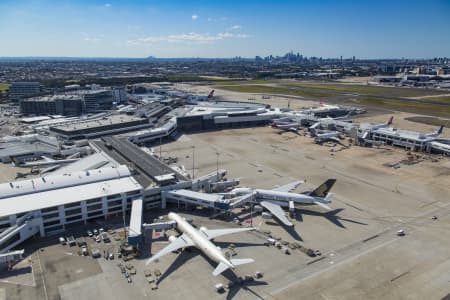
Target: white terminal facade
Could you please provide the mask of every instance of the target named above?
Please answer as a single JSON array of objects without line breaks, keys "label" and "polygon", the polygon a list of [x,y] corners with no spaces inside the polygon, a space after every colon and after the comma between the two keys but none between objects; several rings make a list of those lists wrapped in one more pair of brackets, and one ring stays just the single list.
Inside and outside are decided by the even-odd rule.
[{"label": "white terminal facade", "polygon": [[0,252],[6,251],[17,245],[38,232],[41,236],[64,230],[69,225],[82,224],[98,218],[106,219],[131,209],[132,201],[142,199],[142,186],[134,179],[126,166],[121,165],[117,167],[111,167],[60,175],[55,175],[26,180],[0,184],[0,230],[4,230],[0,234]]}]

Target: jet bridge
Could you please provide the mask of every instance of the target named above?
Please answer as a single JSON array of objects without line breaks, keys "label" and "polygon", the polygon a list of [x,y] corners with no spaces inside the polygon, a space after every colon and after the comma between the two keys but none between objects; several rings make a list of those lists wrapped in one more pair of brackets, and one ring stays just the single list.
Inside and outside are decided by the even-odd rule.
[{"label": "jet bridge", "polygon": [[230,199],[224,199],[224,195],[214,194],[209,194],[198,192],[191,191],[191,190],[180,189],[171,191],[163,192],[162,196],[165,200],[173,203],[177,203],[178,205],[182,203],[186,204],[191,204],[197,206],[201,206],[209,208],[224,210],[228,210],[230,207]]},{"label": "jet bridge", "polygon": [[5,253],[10,249],[23,242],[29,238],[33,236],[41,230],[42,220],[41,218],[35,218],[32,213],[29,213],[17,219],[15,224],[0,233],[0,253]]}]

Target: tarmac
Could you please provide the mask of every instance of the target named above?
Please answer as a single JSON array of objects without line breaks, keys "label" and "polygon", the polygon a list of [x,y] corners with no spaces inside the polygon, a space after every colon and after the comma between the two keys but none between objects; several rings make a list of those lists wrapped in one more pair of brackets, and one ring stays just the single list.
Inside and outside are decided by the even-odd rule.
[{"label": "tarmac", "polygon": [[[239,178],[242,186],[267,189],[301,179],[307,182],[295,190],[301,192],[313,189],[330,177],[338,179],[332,190],[335,195],[329,212],[317,206],[305,206],[297,209],[293,229],[280,226],[276,220],[264,220],[255,213],[252,221],[258,232],[248,232],[217,238],[214,242],[225,251],[231,242],[236,244],[237,258],[253,258],[256,262],[240,266],[217,277],[212,276],[215,265],[195,249],[167,255],[154,264],[144,266],[150,253],[145,251],[138,259],[127,262],[136,267],[137,274],[132,276],[133,283],[128,283],[118,267],[118,258],[112,261],[79,256],[76,248],[59,245],[55,236],[27,243],[26,250],[31,256],[32,272],[34,285],[27,285],[30,281],[29,275],[20,283],[6,282],[9,276],[2,274],[0,282],[0,294],[5,293],[7,299],[196,299],[442,299],[450,296],[450,240],[448,234],[450,227],[450,159],[418,153],[422,157],[413,164],[399,163],[397,169],[389,166],[407,160],[407,153],[403,149],[390,147],[370,148],[317,145],[310,138],[292,133],[279,134],[272,128],[258,127],[183,135],[176,141],[162,145],[162,156],[176,157],[191,175],[193,164],[195,177],[212,172],[218,168],[228,170],[228,178]],[[197,227],[218,228],[240,226],[233,222],[208,218],[212,213],[207,210],[186,211],[169,208],[192,218]],[[322,256],[311,257],[295,249],[288,256],[274,246],[265,246],[268,230],[272,236],[291,243],[295,241],[308,248],[321,250]],[[215,285],[219,283],[237,282],[239,277],[253,275],[258,271],[265,275],[261,278],[235,285],[223,293],[216,293]],[[144,270],[162,271],[157,290],[152,290],[144,276]],[[155,253],[167,245],[167,238],[158,237],[153,241],[150,252]],[[394,114],[400,128],[411,129],[404,119],[408,114]],[[146,212],[147,223],[159,215],[167,215],[168,210]],[[118,247],[113,239],[111,244],[89,245],[103,250]],[[414,129],[429,132],[432,126],[415,123]],[[375,120],[386,120],[389,114],[366,117]],[[250,215],[236,212],[245,225]],[[405,236],[397,236],[397,230],[405,230]],[[77,237],[84,234],[85,227],[77,231]],[[105,224],[90,224],[90,228]],[[69,230],[64,236],[72,234]]]}]

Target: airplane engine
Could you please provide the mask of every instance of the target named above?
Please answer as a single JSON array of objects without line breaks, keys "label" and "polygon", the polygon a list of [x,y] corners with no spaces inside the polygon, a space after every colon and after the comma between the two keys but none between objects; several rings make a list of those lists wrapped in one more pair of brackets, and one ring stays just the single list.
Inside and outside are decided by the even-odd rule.
[{"label": "airplane engine", "polygon": [[169,239],[170,242],[172,242],[177,239],[177,237],[173,235],[170,235],[168,239]]},{"label": "airplane engine", "polygon": [[272,215],[271,214],[267,212],[263,212],[261,215],[263,219],[272,219]]},{"label": "airplane engine", "polygon": [[202,228],[201,226],[199,230],[203,232],[206,232],[208,229],[206,227],[202,226]]}]

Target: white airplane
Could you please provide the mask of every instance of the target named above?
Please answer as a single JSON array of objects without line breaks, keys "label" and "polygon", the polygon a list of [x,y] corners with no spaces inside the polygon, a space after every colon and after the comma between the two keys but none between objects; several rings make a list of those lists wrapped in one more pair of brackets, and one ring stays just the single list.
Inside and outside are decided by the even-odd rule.
[{"label": "white airplane", "polygon": [[282,206],[287,207],[291,210],[295,209],[295,205],[311,205],[316,204],[328,210],[332,210],[327,204],[331,203],[333,193],[329,193],[337,179],[328,179],[328,180],[315,189],[314,191],[301,194],[289,192],[304,182],[305,181],[296,181],[270,190],[262,189],[240,188],[233,189],[230,193],[231,193],[237,196],[243,196],[252,194],[255,201],[265,208],[284,224],[288,226],[294,226],[286,217]]},{"label": "white airplane", "polygon": [[[17,158],[11,157],[12,163],[14,167],[42,167],[58,165],[72,163],[79,160],[81,158],[72,158],[70,157],[66,159],[56,160],[50,158],[46,156],[41,156],[43,160],[30,162],[21,162],[16,159]],[[79,155],[79,153],[76,154]]]},{"label": "white airplane", "polygon": [[441,125],[439,129],[436,132],[425,134],[426,137],[439,137],[443,132],[444,125]]},{"label": "white airplane", "polygon": [[225,235],[247,231],[255,230],[256,229],[251,227],[247,228],[212,229],[208,229],[205,227],[201,227],[197,230],[178,214],[171,212],[167,216],[171,221],[176,223],[176,227],[178,231],[182,232],[181,236],[177,237],[173,236],[169,237],[170,244],[150,258],[146,263],[147,265],[157,260],[163,256],[179,249],[193,246],[201,251],[212,260],[218,263],[218,265],[212,273],[215,277],[230,268],[233,269],[238,265],[254,262],[253,259],[227,259],[219,247],[213,244],[211,240],[217,237]]},{"label": "white airplane", "polygon": [[296,133],[301,126],[300,124],[296,122],[291,122],[293,123],[284,123],[286,124],[278,123],[272,123],[271,126],[272,128],[281,130],[281,132],[286,132],[290,131]]},{"label": "white airplane", "polygon": [[379,124],[371,125],[373,124],[364,123],[360,124],[360,129],[364,131],[371,130],[375,130],[383,128],[386,128],[392,125],[394,116],[391,116],[387,122]]},{"label": "white airplane", "polygon": [[319,144],[329,141],[341,144],[342,146],[342,144],[339,138],[341,134],[339,133],[341,132],[334,131],[333,132],[319,133],[315,135],[315,142]]}]

